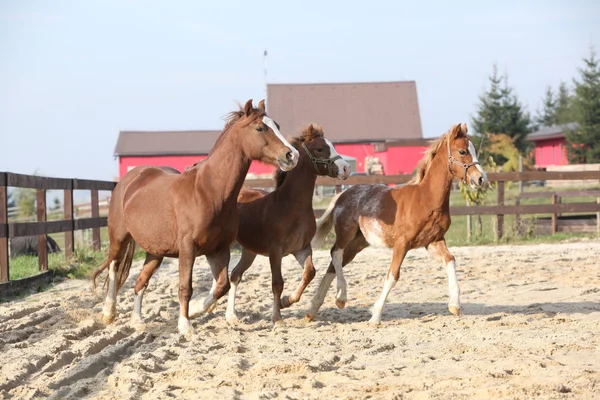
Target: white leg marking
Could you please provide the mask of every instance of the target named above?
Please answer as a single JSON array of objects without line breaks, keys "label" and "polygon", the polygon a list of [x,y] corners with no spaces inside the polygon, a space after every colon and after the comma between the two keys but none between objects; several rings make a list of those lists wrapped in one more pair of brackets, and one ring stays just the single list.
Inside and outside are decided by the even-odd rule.
[{"label": "white leg marking", "polygon": [[343,257],[343,249],[337,249],[332,254],[332,262],[334,266],[337,278],[337,285],[336,302],[340,308],[344,307],[347,300],[347,283],[344,276],[342,267]]},{"label": "white leg marking", "polygon": [[235,309],[235,299],[237,288],[240,281],[236,282],[230,281],[230,289],[228,295],[228,300],[226,313],[225,317],[227,322],[231,324],[236,324],[239,320],[236,314]]},{"label": "white leg marking", "polygon": [[114,321],[116,314],[116,263],[114,260],[109,264],[108,288],[104,306],[103,311],[103,318],[105,323],[110,323]]},{"label": "white leg marking", "polygon": [[379,325],[381,322],[381,317],[384,306],[388,295],[391,290],[395,285],[397,281],[391,274],[388,274],[384,284],[383,290],[380,297],[374,305],[372,319],[371,317],[370,322]]},{"label": "white leg marking", "polygon": [[326,273],[322,279],[322,280],[315,295],[313,297],[311,301],[311,305],[307,313],[307,319],[312,320],[316,315],[319,309],[323,303],[326,296],[328,290],[332,282],[335,277],[335,273]]},{"label": "white leg marking", "polygon": [[142,314],[142,302],[144,293],[146,289],[144,286],[135,296],[134,303],[134,305],[131,320],[132,325],[143,325]]},{"label": "white leg marking", "polygon": [[460,312],[460,290],[456,274],[456,263],[454,259],[446,265],[446,269],[448,278],[449,298],[449,302],[448,307],[452,313],[452,307],[455,307]]},{"label": "white leg marking", "polygon": [[190,318],[194,318],[202,314],[207,312],[211,306],[215,303],[213,294],[216,288],[217,283],[216,279],[213,278],[212,286],[207,295],[202,302],[197,298],[190,300],[189,305],[189,312]]},{"label": "white leg marking", "polygon": [[180,334],[184,336],[191,336],[194,332],[193,328],[191,324],[190,320],[184,317],[183,312],[180,312],[180,314],[178,322],[178,328],[179,334]]}]

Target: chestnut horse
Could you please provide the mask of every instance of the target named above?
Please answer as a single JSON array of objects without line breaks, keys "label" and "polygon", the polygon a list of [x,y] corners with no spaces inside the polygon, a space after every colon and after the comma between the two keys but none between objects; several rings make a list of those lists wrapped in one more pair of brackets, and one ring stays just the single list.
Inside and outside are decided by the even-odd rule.
[{"label": "chestnut horse", "polygon": [[466,124],[458,124],[431,144],[419,164],[416,176],[409,184],[399,188],[391,188],[381,185],[355,185],[333,199],[325,213],[318,222],[318,229],[311,246],[316,247],[334,226],[336,239],[331,251],[332,260],[325,274],[306,314],[306,319],[310,321],[315,317],[336,274],[337,286],[336,303],[339,308],[345,307],[347,297],[345,280],[342,268],[353,260],[358,253],[370,245],[393,248],[392,260],[380,298],[374,305],[371,323],[380,324],[383,307],[390,291],[399,279],[401,265],[407,252],[412,249],[425,247],[433,257],[446,267],[449,285],[449,311],[455,315],[460,315],[460,292],[457,279],[455,258],[447,249],[444,236],[450,226],[449,199],[453,178],[458,178],[474,187],[487,185],[487,176],[479,164],[474,147],[468,138]]},{"label": "chestnut horse", "polygon": [[[241,259],[232,271],[231,278],[231,288],[229,292],[226,319],[230,324],[238,321],[235,311],[235,297],[237,288],[245,271],[250,267],[258,254],[269,257],[272,279],[272,288],[274,300],[272,320],[275,325],[283,324],[280,309],[288,307],[299,300],[303,292],[315,275],[312,257],[311,241],[316,230],[312,201],[317,175],[346,179],[350,172],[350,165],[339,156],[331,142],[325,138],[321,127],[312,124],[290,142],[300,153],[298,165],[290,172],[276,171],[276,189],[270,193],[260,190],[243,188],[238,198],[240,217],[240,226],[236,240],[242,247]],[[300,284],[290,296],[281,297],[284,283],[281,268],[282,257],[292,253],[304,270]]]},{"label": "chestnut horse", "polygon": [[115,187],[110,204],[108,220],[108,229],[110,242],[108,257],[94,274],[94,284],[98,275],[108,267],[108,289],[103,311],[105,323],[112,323],[116,314],[116,295],[128,277],[136,242],[146,253],[146,260],[135,285],[135,296],[132,324],[142,324],[141,310],[143,295],[150,278],[160,265],[164,257],[179,257],[179,295],[180,309],[178,329],[182,335],[194,332],[189,320],[189,303],[192,293],[192,270],[195,258],[205,254],[217,284],[213,295],[216,300],[229,290],[228,268],[231,246],[237,234],[239,219],[236,200],[253,159],[279,166],[283,170],[289,170],[296,166],[299,154],[281,135],[276,124],[265,112],[264,100],[260,102],[258,108],[253,107],[251,99],[243,107],[229,114],[225,128],[206,159],[182,174],[172,168],[144,166],[137,167],[128,172]]}]

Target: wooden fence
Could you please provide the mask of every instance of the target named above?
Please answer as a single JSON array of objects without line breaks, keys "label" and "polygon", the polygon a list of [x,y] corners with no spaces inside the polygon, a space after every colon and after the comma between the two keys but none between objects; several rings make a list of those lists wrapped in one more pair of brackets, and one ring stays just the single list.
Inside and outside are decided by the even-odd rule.
[{"label": "wooden fence", "polygon": [[[116,182],[73,179],[49,178],[0,172],[0,282],[5,282],[9,280],[8,238],[13,237],[38,235],[39,267],[40,271],[46,271],[48,267],[46,244],[46,234],[64,232],[65,236],[65,251],[67,259],[74,253],[74,230],[93,229],[93,246],[95,250],[100,250],[100,227],[107,226],[107,218],[99,216],[98,190],[112,191]],[[504,229],[504,215],[534,214],[549,213],[553,214],[568,213],[600,213],[600,202],[562,203],[535,205],[505,205],[505,182],[512,181],[518,182],[539,180],[543,181],[554,180],[592,180],[600,182],[600,171],[555,172],[538,171],[491,173],[489,179],[498,183],[496,191],[497,204],[488,206],[451,206],[451,215],[497,215],[497,236],[502,237]],[[37,190],[37,222],[8,223],[7,194],[7,187],[29,188]],[[405,184],[411,179],[412,175],[374,175],[351,177],[344,181],[320,177],[317,181],[317,186],[334,186],[341,190],[341,185],[372,184]],[[64,219],[57,221],[46,221],[46,190],[64,190]],[[73,190],[91,190],[91,218],[74,219],[73,200]],[[274,179],[252,179],[246,181],[246,187],[269,188],[274,187]]]},{"label": "wooden fence", "polygon": [[[116,182],[75,179],[52,178],[0,172],[0,283],[9,281],[10,274],[9,255],[9,238],[25,236],[38,236],[38,262],[40,273],[48,270],[48,257],[46,245],[46,234],[64,232],[65,236],[64,252],[68,260],[73,254],[75,245],[74,238],[74,231],[84,229],[92,229],[93,250],[100,250],[100,227],[107,226],[107,217],[99,217],[99,199],[98,192],[102,190],[112,191]],[[8,187],[36,189],[37,217],[37,222],[8,223],[7,192]],[[46,196],[46,190],[64,190],[63,209],[64,219],[56,221],[47,221]],[[91,194],[91,218],[75,219],[73,205],[73,190],[89,190]]]}]

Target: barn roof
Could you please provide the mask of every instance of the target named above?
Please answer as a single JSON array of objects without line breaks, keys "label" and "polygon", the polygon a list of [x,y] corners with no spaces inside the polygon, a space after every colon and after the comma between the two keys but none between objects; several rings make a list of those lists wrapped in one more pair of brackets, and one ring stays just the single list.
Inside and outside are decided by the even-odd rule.
[{"label": "barn roof", "polygon": [[527,137],[529,141],[534,141],[545,140],[549,139],[562,138],[565,136],[564,133],[565,130],[573,130],[577,129],[579,125],[574,122],[573,122],[562,125],[542,126],[538,131],[530,133]]},{"label": "barn roof", "polygon": [[372,142],[391,140],[422,138],[422,131],[416,86],[414,81],[390,82],[340,83],[318,84],[267,84],[267,111],[270,117],[277,121],[285,134],[293,133],[313,122],[322,125],[326,135],[333,143]]},{"label": "barn roof", "polygon": [[118,138],[114,153],[118,156],[141,156],[164,155],[201,155],[208,154],[214,145],[221,132],[213,130],[197,130],[193,131],[121,131]]}]

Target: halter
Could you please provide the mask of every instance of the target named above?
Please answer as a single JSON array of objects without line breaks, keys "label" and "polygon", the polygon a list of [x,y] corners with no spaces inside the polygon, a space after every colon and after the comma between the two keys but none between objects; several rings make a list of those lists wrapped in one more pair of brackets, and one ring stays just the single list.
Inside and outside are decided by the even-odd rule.
[{"label": "halter", "polygon": [[315,169],[316,173],[320,175],[318,164],[325,164],[327,168],[327,175],[334,178],[337,177],[333,175],[333,165],[335,161],[342,158],[339,154],[331,158],[327,159],[322,158],[313,156],[304,142],[303,141],[302,146],[304,150],[309,157]]},{"label": "halter", "polygon": [[454,158],[451,154],[450,143],[450,138],[448,137],[446,138],[447,142],[447,145],[449,165],[449,169],[453,176],[455,176],[455,174],[453,170],[452,169],[452,163],[456,163],[464,168],[464,175],[463,180],[462,178],[463,183],[467,184],[467,172],[470,167],[480,164],[478,161],[473,162],[469,164],[465,164],[460,162]]}]

